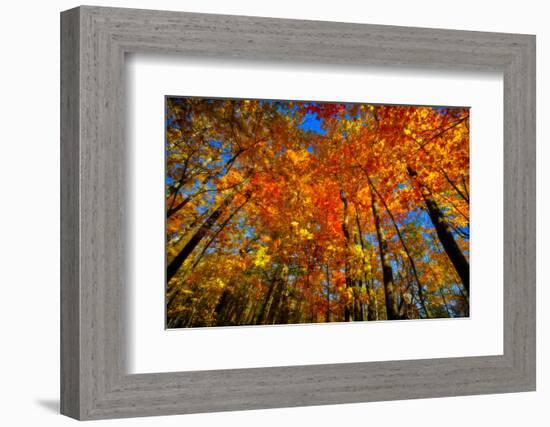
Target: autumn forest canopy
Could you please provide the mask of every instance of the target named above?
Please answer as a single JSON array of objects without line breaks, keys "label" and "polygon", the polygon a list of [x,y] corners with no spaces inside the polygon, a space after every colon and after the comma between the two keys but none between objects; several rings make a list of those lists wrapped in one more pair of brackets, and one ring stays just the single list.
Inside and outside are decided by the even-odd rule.
[{"label": "autumn forest canopy", "polygon": [[258,100],[236,100],[166,97],[166,322],[168,328],[441,318],[469,316],[469,108],[456,108]]}]

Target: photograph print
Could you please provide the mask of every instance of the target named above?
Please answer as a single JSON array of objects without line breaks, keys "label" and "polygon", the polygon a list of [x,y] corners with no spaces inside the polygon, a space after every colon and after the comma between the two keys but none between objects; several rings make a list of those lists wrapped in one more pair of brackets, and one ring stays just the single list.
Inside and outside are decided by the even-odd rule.
[{"label": "photograph print", "polygon": [[433,319],[469,317],[469,284],[470,111],[468,107],[369,104],[361,103],[212,98],[165,96],[165,232],[166,246],[165,320],[167,329],[226,326],[301,324]]}]

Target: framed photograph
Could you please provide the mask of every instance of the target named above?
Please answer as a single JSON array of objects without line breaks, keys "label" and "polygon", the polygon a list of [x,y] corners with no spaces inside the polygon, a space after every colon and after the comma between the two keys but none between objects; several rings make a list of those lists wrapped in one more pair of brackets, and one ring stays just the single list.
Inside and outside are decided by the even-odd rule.
[{"label": "framed photograph", "polygon": [[81,6],[61,14],[61,263],[61,413],[81,420],[344,403],[535,390],[535,36],[383,26]]}]

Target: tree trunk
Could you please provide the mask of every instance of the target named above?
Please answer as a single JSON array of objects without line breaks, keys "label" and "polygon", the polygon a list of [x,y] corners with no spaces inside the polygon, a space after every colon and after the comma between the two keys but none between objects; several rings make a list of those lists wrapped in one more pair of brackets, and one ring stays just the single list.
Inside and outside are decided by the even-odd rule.
[{"label": "tree trunk", "polygon": [[230,298],[230,292],[226,289],[225,288],[215,308],[216,323],[219,327],[220,326],[225,324],[225,320],[224,316],[228,302]]},{"label": "tree trunk", "polygon": [[382,269],[383,280],[385,295],[386,314],[388,320],[395,320],[400,318],[399,314],[396,289],[396,286],[394,281],[392,268],[389,261],[387,243],[380,219],[376,200],[372,185],[370,185],[371,195],[371,205],[377,236],[379,247],[379,252]]},{"label": "tree trunk", "polygon": [[[343,204],[343,209],[342,230],[344,235],[346,247],[345,274],[345,281],[346,291],[353,287],[353,280],[350,276],[349,254],[350,236],[348,225],[348,202],[345,193],[341,188],[340,193],[340,198]],[[349,322],[352,318],[352,310],[350,310],[350,305],[347,301],[344,307],[344,321]]]},{"label": "tree trunk", "polygon": [[362,301],[361,300],[361,289],[363,288],[363,284],[361,280],[360,279],[357,283],[359,284],[354,287],[354,315],[353,313],[354,320],[359,321],[363,321],[364,319],[364,305]]},{"label": "tree trunk", "polygon": [[374,289],[374,285],[370,279],[366,285],[369,302],[367,309],[367,320],[372,321],[378,320],[378,316],[377,301],[376,290]]},{"label": "tree trunk", "polygon": [[326,283],[326,290],[327,296],[326,294],[327,302],[327,307],[325,316],[325,320],[327,323],[331,321],[331,311],[330,302],[331,304],[330,295],[330,275],[329,268],[328,264],[325,265]]},{"label": "tree trunk", "polygon": [[219,227],[217,231],[213,235],[204,246],[200,254],[197,258],[193,264],[192,269],[193,269],[197,266],[204,255],[210,246],[222,231],[234,217],[244,206],[250,199],[250,193],[247,193],[244,202],[236,208],[234,210],[223,222]]},{"label": "tree trunk", "polygon": [[273,300],[270,306],[267,316],[266,320],[266,324],[275,324],[278,318],[278,316],[283,297],[283,295],[285,284],[284,280],[279,276],[274,283],[275,288],[275,292],[273,296]]},{"label": "tree trunk", "polygon": [[219,207],[215,209],[178,254],[170,263],[167,268],[167,284],[171,280],[191,253],[207,234],[208,232],[224,212],[227,207],[233,200],[234,196],[232,196],[227,198],[221,203]]},{"label": "tree trunk", "polygon": [[[372,286],[366,272],[366,268],[367,266],[365,258],[365,243],[363,238],[363,234],[358,211],[356,206],[355,209],[355,214],[356,222],[358,233],[358,239],[361,247],[362,253],[363,275],[365,290],[368,296],[369,301],[367,307],[367,320],[377,320],[378,318],[377,314],[376,301],[375,293],[373,291]],[[364,305],[361,301],[360,307],[361,313],[361,320],[364,320]]]},{"label": "tree trunk", "polygon": [[281,303],[278,311],[277,320],[277,324],[287,324],[289,319],[290,309],[289,293],[287,288],[287,284],[285,284],[282,294]]},{"label": "tree trunk", "polygon": [[385,208],[391,220],[397,235],[406,254],[414,276],[418,289],[418,294],[421,305],[425,314],[427,318],[430,318],[431,316],[426,304],[425,298],[416,265],[402,235],[395,219],[387,204],[370,179],[368,178],[371,187],[378,196]]},{"label": "tree trunk", "polygon": [[447,315],[449,318],[452,317],[451,313],[448,306],[445,296],[441,288],[439,288],[439,291],[440,295],[442,298]]},{"label": "tree trunk", "polygon": [[270,281],[269,287],[265,295],[263,303],[260,312],[256,321],[256,324],[264,324],[267,314],[267,312],[271,298],[279,276],[280,270],[279,266],[274,273]]},{"label": "tree trunk", "polygon": [[[441,210],[426,187],[421,183],[419,183],[422,196],[424,200],[429,216],[441,243],[446,253],[454,267],[463,284],[468,295],[469,293],[469,263],[456,242]],[[414,179],[418,174],[412,168],[407,167],[409,176]]]},{"label": "tree trunk", "polygon": [[255,300],[251,308],[250,309],[249,316],[248,316],[246,324],[249,325],[251,325],[255,324],[256,312],[257,312],[258,304]]}]

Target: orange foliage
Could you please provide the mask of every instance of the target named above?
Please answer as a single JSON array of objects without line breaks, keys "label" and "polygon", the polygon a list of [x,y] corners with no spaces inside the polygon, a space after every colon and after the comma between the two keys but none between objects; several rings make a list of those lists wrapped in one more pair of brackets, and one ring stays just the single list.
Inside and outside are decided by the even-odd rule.
[{"label": "orange foliage", "polygon": [[378,320],[394,318],[459,317],[469,315],[468,301],[469,283],[463,279],[469,270],[469,109],[357,104],[244,100],[220,100],[173,97],[167,100],[166,145],[166,231],[168,272],[167,295],[167,324],[172,327]]}]

